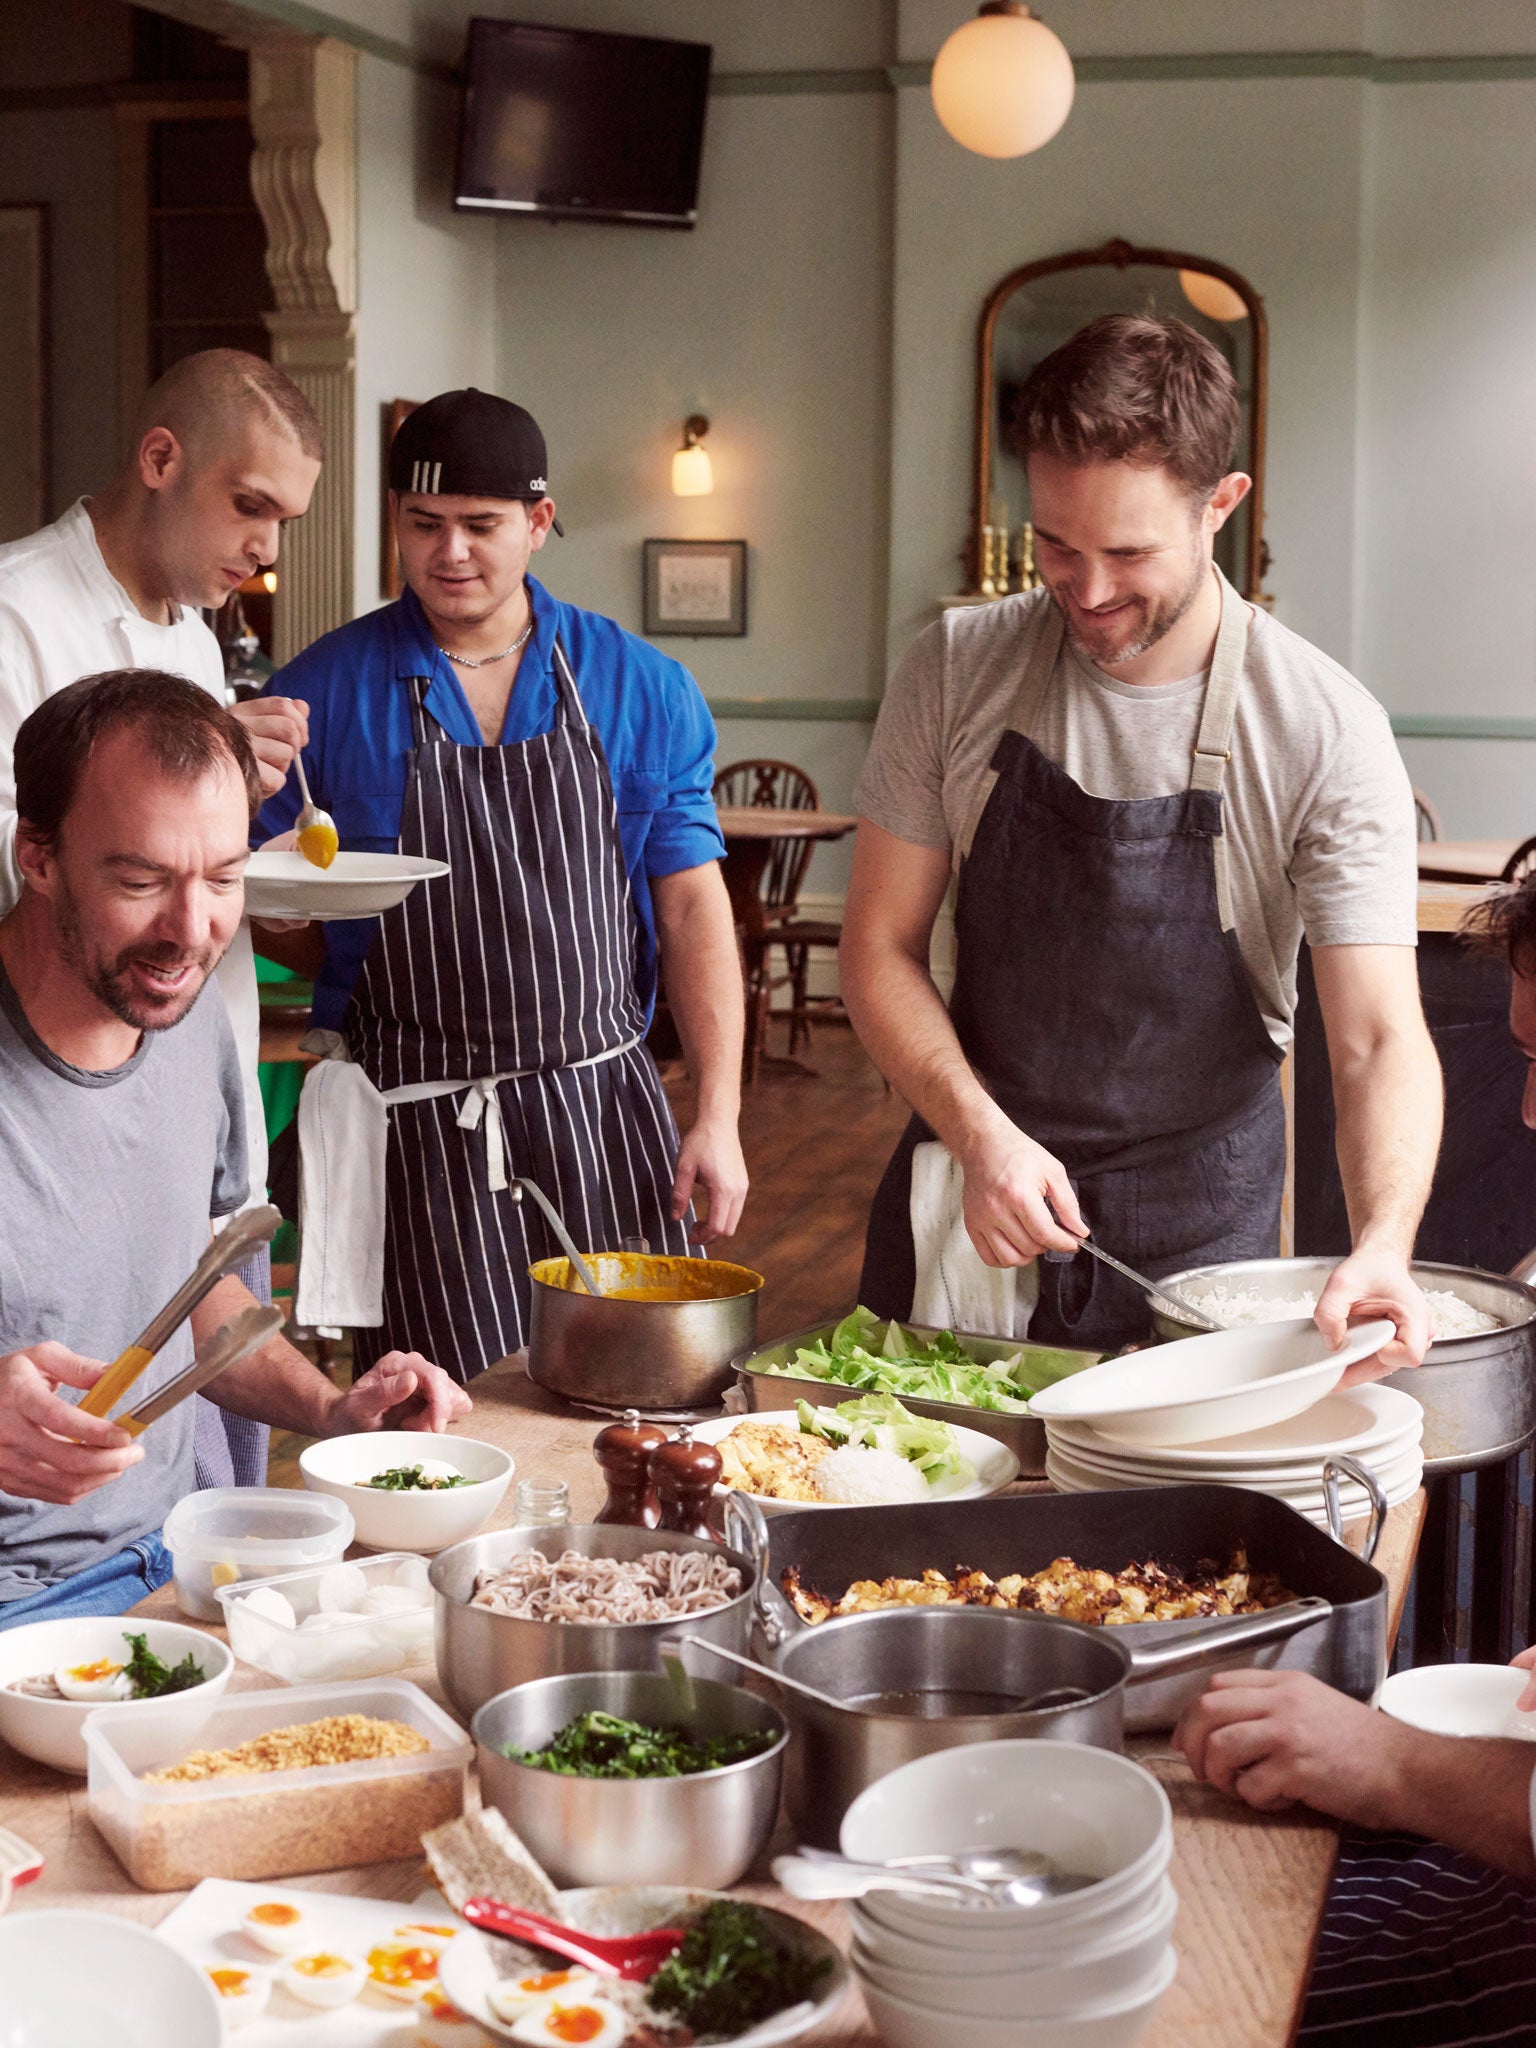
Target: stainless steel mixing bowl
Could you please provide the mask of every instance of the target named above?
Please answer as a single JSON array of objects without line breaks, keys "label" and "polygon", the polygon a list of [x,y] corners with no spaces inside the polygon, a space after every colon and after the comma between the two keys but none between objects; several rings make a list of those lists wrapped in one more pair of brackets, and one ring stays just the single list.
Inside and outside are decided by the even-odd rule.
[{"label": "stainless steel mixing bowl", "polygon": [[[686,1704],[670,1678],[645,1671],[575,1673],[526,1683],[489,1700],[473,1718],[482,1797],[501,1811],[544,1868],[561,1887],[620,1884],[682,1885],[722,1891],[738,1882],[767,1845],[777,1818],[789,1726],[776,1709],[737,1686],[712,1680],[693,1680]],[[774,1737],[771,1747],[754,1757],[716,1769],[674,1778],[607,1779],[556,1774],[506,1757],[505,1746],[538,1750],[574,1718],[595,1709],[650,1726],[678,1729],[691,1738],[762,1731]]]}]

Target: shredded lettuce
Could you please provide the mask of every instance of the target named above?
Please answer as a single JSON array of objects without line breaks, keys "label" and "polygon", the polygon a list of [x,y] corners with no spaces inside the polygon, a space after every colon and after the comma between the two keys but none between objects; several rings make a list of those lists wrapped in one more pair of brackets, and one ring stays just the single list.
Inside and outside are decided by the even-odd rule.
[{"label": "shredded lettuce", "polygon": [[951,1424],[912,1415],[893,1394],[870,1394],[832,1408],[818,1408],[801,1399],[796,1405],[801,1433],[821,1436],[839,1446],[854,1445],[887,1450],[909,1461],[921,1472],[934,1496],[948,1495],[975,1482],[975,1468],[962,1453]]},{"label": "shredded lettuce", "polygon": [[1098,1354],[1027,1344],[997,1362],[985,1365],[969,1355],[951,1331],[921,1338],[895,1321],[885,1323],[862,1305],[840,1321],[829,1338],[798,1348],[792,1362],[757,1368],[778,1376],[813,1379],[854,1388],[862,1394],[946,1402],[1008,1414],[1027,1414],[1030,1395],[1092,1363]]}]

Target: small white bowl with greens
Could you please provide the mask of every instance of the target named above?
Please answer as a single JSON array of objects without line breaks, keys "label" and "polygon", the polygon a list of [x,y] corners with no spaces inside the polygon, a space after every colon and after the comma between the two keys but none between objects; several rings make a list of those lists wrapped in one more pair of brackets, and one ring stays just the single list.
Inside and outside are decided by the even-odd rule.
[{"label": "small white bowl with greens", "polygon": [[767,1346],[737,1363],[738,1393],[755,1413],[794,1408],[800,1399],[819,1405],[869,1394],[894,1395],[910,1413],[978,1432],[1001,1443],[1014,1454],[1024,1477],[1044,1473],[1046,1446],[1043,1423],[1030,1412],[1031,1395],[1099,1361],[1101,1354],[885,1321],[861,1306],[837,1322],[817,1325]]},{"label": "small white bowl with greens", "polygon": [[727,1417],[693,1427],[694,1440],[713,1443],[722,1455],[724,1488],[750,1495],[768,1515],[793,1509],[908,1504],[976,1499],[1001,1491],[1018,1476],[1019,1460],[1006,1446],[978,1431],[912,1413],[893,1395],[876,1393],[829,1405],[799,1400],[792,1411]]}]

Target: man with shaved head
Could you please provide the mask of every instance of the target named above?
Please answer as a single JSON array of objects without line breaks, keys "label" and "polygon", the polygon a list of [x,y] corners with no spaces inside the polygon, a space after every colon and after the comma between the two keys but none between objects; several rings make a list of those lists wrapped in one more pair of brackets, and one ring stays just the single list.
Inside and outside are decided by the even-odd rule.
[{"label": "man with shaved head", "polygon": [[[299,388],[271,363],[240,351],[217,348],[181,359],[157,382],[138,409],[125,462],[101,491],[77,502],[52,525],[0,549],[0,914],[16,901],[22,883],[16,852],[15,737],[37,706],[82,676],[126,667],[184,676],[224,702],[225,682],[221,649],[200,612],[219,609],[240,584],[276,561],[283,526],[307,510],[323,454],[319,419]],[[235,1033],[244,1085],[252,1200],[265,1200],[266,1146],[257,1071],[259,1019],[250,930],[241,926],[217,975]],[[294,753],[306,737],[306,706],[284,697],[233,707],[255,753],[265,794],[281,788]],[[198,1438],[211,1479],[243,1475],[205,1430]],[[243,1476],[258,1476],[265,1444],[251,1440]]]}]

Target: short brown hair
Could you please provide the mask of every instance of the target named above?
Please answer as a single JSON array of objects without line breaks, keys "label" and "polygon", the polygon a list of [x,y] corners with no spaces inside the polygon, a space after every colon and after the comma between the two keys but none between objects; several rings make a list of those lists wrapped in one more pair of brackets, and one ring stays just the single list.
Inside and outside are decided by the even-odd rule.
[{"label": "short brown hair", "polygon": [[133,730],[155,762],[172,780],[189,784],[231,761],[243,781],[252,817],[261,803],[260,775],[252,748],[241,724],[208,692],[184,678],[156,670],[128,669],[87,676],[56,692],[31,713],[17,731],[14,754],[18,822],[28,837],[51,850],[56,846],[91,751],[114,731]]},{"label": "short brown hair", "polygon": [[1037,364],[1021,387],[1009,429],[1013,447],[1021,462],[1040,451],[1076,465],[1099,461],[1126,461],[1142,467],[1165,467],[1193,494],[1206,499],[1231,469],[1241,422],[1240,399],[1232,369],[1218,349],[1183,321],[1113,313],[1092,320]]},{"label": "short brown hair", "polygon": [[253,421],[275,428],[297,444],[304,455],[319,462],[324,458],[323,429],[313,405],[296,383],[273,363],[244,351],[225,348],[200,351],[177,360],[145,395],[135,418],[134,447],[153,427],[165,427],[205,459],[210,448]]},{"label": "short brown hair", "polygon": [[1476,906],[1461,924],[1461,935],[1481,954],[1504,957],[1518,975],[1536,975],[1536,868],[1532,868],[1519,882]]}]

